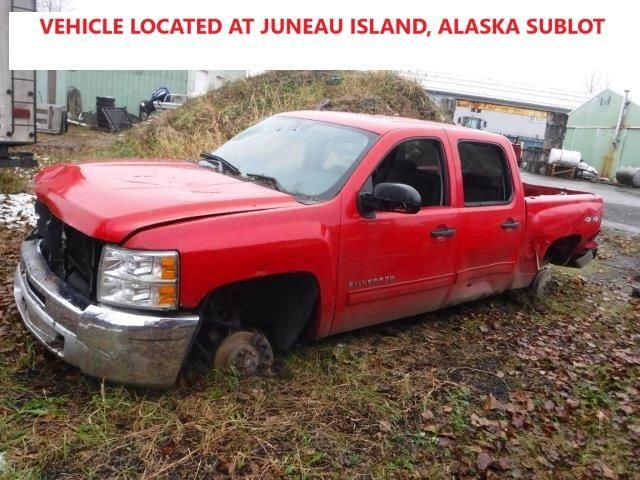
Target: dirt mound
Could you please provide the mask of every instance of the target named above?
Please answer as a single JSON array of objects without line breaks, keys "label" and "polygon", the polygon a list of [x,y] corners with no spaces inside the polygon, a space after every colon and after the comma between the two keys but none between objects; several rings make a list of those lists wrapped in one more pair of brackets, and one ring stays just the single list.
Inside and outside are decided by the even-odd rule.
[{"label": "dirt mound", "polygon": [[189,101],[182,107],[159,116],[128,133],[119,145],[120,153],[129,156],[158,157],[182,159],[197,156],[202,150],[210,150],[261,119],[279,112],[308,109],[347,111],[372,114],[396,115],[428,120],[443,121],[442,114],[418,83],[404,78],[391,72],[272,71],[246,79],[229,83],[217,90]]}]

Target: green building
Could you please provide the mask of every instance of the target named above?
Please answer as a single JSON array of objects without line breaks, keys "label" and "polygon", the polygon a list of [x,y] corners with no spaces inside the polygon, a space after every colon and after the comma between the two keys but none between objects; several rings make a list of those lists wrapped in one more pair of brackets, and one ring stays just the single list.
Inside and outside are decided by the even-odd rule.
[{"label": "green building", "polygon": [[610,89],[606,89],[570,113],[563,148],[580,152],[583,160],[598,170],[601,176],[613,179],[617,170],[621,167],[628,166],[640,167],[640,105],[633,102],[628,98],[628,92],[622,95]]}]

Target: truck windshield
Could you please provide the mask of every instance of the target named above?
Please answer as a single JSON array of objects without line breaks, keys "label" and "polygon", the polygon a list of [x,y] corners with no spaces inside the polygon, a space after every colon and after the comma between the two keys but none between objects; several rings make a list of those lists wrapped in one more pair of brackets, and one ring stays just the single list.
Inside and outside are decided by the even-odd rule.
[{"label": "truck windshield", "polygon": [[244,175],[250,173],[272,178],[276,180],[283,190],[290,194],[319,200],[326,200],[336,195],[357,165],[359,161],[378,138],[376,134],[355,128],[311,120],[281,116],[269,118],[242,132],[214,151],[213,154],[223,158],[237,168]]}]

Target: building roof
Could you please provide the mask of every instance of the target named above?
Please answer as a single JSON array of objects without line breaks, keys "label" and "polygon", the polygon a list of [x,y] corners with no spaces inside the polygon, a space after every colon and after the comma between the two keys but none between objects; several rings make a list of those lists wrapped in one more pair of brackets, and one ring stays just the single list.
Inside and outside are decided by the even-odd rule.
[{"label": "building roof", "polygon": [[[570,112],[567,127],[572,128],[578,127],[581,128],[587,127],[594,128],[615,128],[619,118],[624,95],[615,90],[610,88],[606,88],[598,93]],[[640,127],[640,105],[627,97],[627,101],[622,124],[623,128],[636,128]]]},{"label": "building roof", "polygon": [[[607,87],[594,94],[586,96],[583,102],[574,108],[571,113],[596,98],[599,98],[607,94],[611,94],[615,95],[621,99],[625,97],[625,94],[616,89],[609,87]],[[636,106],[636,107],[640,107],[640,103],[637,102],[632,99],[630,94],[627,94],[627,100],[628,104],[632,104]]]},{"label": "building roof", "polygon": [[400,117],[383,115],[375,115],[343,112],[310,110],[306,111],[285,112],[278,115],[319,121],[352,127],[382,135],[386,134],[392,131],[406,129],[427,128],[436,128],[441,130],[463,132],[467,134],[480,135],[484,137],[489,137],[502,138],[502,135],[491,133],[483,130],[479,130],[460,126],[453,124],[442,123],[423,120]]},{"label": "building roof", "polygon": [[479,100],[556,112],[567,113],[584,103],[588,98],[586,94],[559,89],[520,84],[492,79],[476,79],[464,76],[439,72],[421,71],[407,71],[403,74],[421,83],[428,92],[447,94],[457,97],[472,100]]}]

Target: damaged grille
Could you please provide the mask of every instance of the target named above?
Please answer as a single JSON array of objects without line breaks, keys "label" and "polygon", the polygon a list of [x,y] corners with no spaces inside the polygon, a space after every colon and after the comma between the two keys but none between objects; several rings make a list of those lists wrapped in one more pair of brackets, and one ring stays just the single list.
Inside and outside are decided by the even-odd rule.
[{"label": "damaged grille", "polygon": [[96,292],[96,280],[101,252],[105,243],[86,235],[61,221],[50,212],[47,206],[40,202],[36,202],[36,211],[38,218],[34,236],[42,239],[40,246],[43,255],[52,271],[70,286],[86,297],[95,300]]}]

